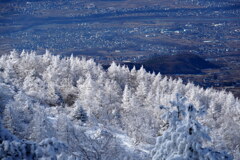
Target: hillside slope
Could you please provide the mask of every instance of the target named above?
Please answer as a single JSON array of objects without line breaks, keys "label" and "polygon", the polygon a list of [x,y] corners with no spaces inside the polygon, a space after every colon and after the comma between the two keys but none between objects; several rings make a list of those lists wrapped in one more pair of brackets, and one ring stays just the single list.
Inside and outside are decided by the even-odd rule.
[{"label": "hillside slope", "polygon": [[[0,136],[0,152],[7,156],[16,159],[16,155],[10,149],[15,147],[26,156],[24,148],[30,143],[34,146],[36,150],[31,150],[34,156],[40,158],[75,159],[101,159],[106,160],[111,159],[120,160],[124,159],[141,160],[147,160],[152,158],[151,152],[155,145],[157,137],[161,136],[168,129],[167,124],[161,117],[167,111],[161,110],[162,106],[166,106],[171,107],[176,98],[176,94],[187,98],[186,103],[195,106],[199,111],[203,106],[207,109],[205,116],[200,118],[201,125],[208,126],[210,133],[211,141],[205,143],[207,146],[220,151],[224,150],[233,155],[236,160],[240,158],[239,152],[240,108],[240,102],[230,93],[209,89],[205,90],[190,83],[184,85],[181,79],[175,80],[163,76],[159,74],[151,74],[146,72],[144,67],[137,71],[136,69],[129,70],[126,66],[119,66],[114,63],[106,71],[92,60],[81,59],[72,57],[66,58],[61,58],[58,56],[54,56],[47,52],[43,55],[36,55],[36,53],[18,53],[14,51],[9,55],[5,55],[0,58],[0,91],[1,117],[2,127],[10,132],[16,139],[9,138],[9,136]],[[51,144],[56,144],[57,147],[50,148]],[[48,154],[48,149],[55,151]]]}]

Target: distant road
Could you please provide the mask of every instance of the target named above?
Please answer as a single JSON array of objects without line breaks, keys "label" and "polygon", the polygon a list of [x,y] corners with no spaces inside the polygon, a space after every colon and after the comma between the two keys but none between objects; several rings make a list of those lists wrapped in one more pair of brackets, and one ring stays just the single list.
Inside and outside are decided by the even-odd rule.
[{"label": "distant road", "polygon": [[[14,30],[10,29],[9,28],[10,32],[19,31],[19,30],[23,31],[35,26],[41,25],[56,24],[67,24],[82,23],[86,23],[99,22],[106,23],[110,22],[110,23],[118,21],[118,22],[127,21],[138,21],[151,20],[160,19],[164,22],[186,22],[207,21],[211,22],[218,21],[240,21],[240,16],[232,17],[223,17],[225,16],[215,17],[211,18],[202,16],[198,17],[194,16],[194,14],[190,16],[188,14],[192,13],[213,12],[217,11],[236,10],[240,9],[240,5],[232,5],[234,6],[220,7],[203,8],[185,9],[167,9],[169,10],[163,9],[147,9],[119,11],[106,13],[101,13],[75,17],[38,17],[22,15],[16,16],[12,16],[11,14],[0,17],[0,25],[4,25],[8,26],[15,25],[22,25],[22,27]],[[181,16],[174,16],[174,13],[179,13],[184,14]],[[0,34],[8,33],[4,31],[5,32]],[[170,16],[167,14],[171,14]]]}]

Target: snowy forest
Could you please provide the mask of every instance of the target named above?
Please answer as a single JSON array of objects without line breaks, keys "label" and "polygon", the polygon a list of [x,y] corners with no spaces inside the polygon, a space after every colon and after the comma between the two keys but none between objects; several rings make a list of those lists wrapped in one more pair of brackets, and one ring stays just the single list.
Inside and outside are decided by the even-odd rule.
[{"label": "snowy forest", "polygon": [[230,93],[209,88],[205,89],[191,83],[183,84],[182,79],[176,79],[158,74],[146,72],[143,67],[138,70],[129,68],[112,63],[110,67],[106,70],[99,64],[90,59],[74,57],[62,57],[53,55],[47,51],[42,55],[31,52],[23,52],[12,51],[11,54],[0,56],[0,159],[12,160],[21,159],[99,160],[207,160],[240,159],[240,101]]}]

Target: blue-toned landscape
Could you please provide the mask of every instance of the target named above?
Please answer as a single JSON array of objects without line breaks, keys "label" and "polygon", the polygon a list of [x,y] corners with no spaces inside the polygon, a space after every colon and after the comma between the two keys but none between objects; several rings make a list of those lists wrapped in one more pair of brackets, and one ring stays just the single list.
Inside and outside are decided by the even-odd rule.
[{"label": "blue-toned landscape", "polygon": [[0,159],[6,160],[31,159],[88,160],[223,160],[240,159],[240,100],[240,4],[239,0],[136,0],[32,0],[0,0]]}]

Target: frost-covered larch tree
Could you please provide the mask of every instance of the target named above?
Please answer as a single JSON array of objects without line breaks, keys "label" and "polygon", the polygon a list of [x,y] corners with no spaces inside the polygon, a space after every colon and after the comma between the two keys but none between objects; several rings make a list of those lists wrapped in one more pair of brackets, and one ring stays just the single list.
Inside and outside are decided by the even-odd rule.
[{"label": "frost-covered larch tree", "polygon": [[197,110],[193,105],[186,103],[186,99],[177,95],[176,100],[177,101],[171,102],[172,106],[171,108],[165,107],[159,107],[168,111],[163,115],[166,120],[168,125],[168,129],[164,133],[162,136],[158,137],[156,145],[152,152],[153,160],[207,160],[205,159],[212,160],[228,160],[233,159],[231,156],[224,152],[217,152],[210,148],[205,148],[202,143],[205,141],[211,140],[207,132],[205,127],[198,122],[197,117],[205,113],[205,107],[201,108],[202,109]]}]

